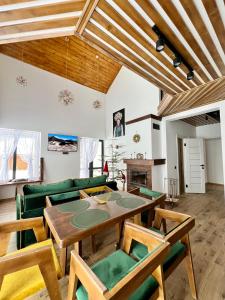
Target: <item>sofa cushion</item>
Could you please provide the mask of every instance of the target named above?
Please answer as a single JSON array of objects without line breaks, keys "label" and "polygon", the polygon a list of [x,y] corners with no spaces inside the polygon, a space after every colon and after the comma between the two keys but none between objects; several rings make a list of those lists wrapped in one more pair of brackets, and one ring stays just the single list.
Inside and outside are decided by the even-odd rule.
[{"label": "sofa cushion", "polygon": [[[91,268],[97,276],[109,290],[111,289],[134,268],[139,264],[132,258],[127,254],[121,250],[118,250],[107,257],[98,262]],[[158,285],[157,281],[150,275],[145,281],[129,298],[129,300],[142,300],[149,299],[156,289],[157,289]],[[81,284],[77,290],[76,296],[78,300],[88,300],[88,296],[86,290]]]},{"label": "sofa cushion", "polygon": [[55,183],[51,183],[42,185],[24,185],[23,189],[24,195],[32,194],[37,193],[51,192],[58,191],[68,188],[73,187],[73,181],[72,179],[68,179],[63,181]]},{"label": "sofa cushion", "polygon": [[[4,277],[0,293],[0,299],[13,299],[22,300],[35,293],[41,289],[45,288],[45,283],[40,271],[39,267],[37,265],[4,276]],[[15,254],[42,247],[47,246],[51,246],[55,266],[58,277],[61,277],[61,270],[55,251],[52,240],[48,240],[41,242],[7,255],[8,256]]]},{"label": "sofa cushion", "polygon": [[72,191],[70,192],[63,193],[57,194],[56,194],[49,196],[50,200],[53,205],[59,204],[59,203],[67,201],[71,201],[75,200],[80,199],[80,192],[78,191]]},{"label": "sofa cushion", "polygon": [[104,185],[106,182],[107,176],[105,175],[101,175],[101,176],[86,178],[81,178],[72,180],[74,181],[74,186],[79,187],[83,186],[88,187],[98,185]]}]

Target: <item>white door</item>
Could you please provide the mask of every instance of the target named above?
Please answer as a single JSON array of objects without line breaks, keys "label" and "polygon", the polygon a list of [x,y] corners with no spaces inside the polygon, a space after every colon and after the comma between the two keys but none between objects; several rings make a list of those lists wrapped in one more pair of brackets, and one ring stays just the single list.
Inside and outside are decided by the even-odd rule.
[{"label": "white door", "polygon": [[191,138],[184,138],[183,141],[184,164],[184,174],[185,192],[188,193],[205,193],[206,174],[205,157],[205,143],[203,139]]}]

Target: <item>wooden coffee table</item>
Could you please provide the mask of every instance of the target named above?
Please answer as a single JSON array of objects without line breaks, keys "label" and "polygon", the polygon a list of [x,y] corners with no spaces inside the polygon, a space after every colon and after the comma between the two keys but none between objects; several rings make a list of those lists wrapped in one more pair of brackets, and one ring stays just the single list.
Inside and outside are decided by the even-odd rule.
[{"label": "wooden coffee table", "polygon": [[[79,251],[79,242],[86,238],[99,232],[116,224],[122,224],[127,218],[135,217],[135,222],[140,224],[141,220],[140,214],[144,211],[154,209],[154,207],[160,205],[162,208],[164,204],[165,194],[161,194],[158,198],[147,199],[127,192],[121,192],[117,191],[83,199],[81,200],[77,200],[64,204],[49,207],[44,210],[44,215],[52,234],[60,250],[60,263],[64,274],[65,274],[66,258],[66,248],[69,246],[74,244],[76,250]],[[105,198],[106,202],[105,204],[99,204],[96,200]],[[94,219],[96,215],[98,219]],[[121,226],[122,231],[123,226]]]}]

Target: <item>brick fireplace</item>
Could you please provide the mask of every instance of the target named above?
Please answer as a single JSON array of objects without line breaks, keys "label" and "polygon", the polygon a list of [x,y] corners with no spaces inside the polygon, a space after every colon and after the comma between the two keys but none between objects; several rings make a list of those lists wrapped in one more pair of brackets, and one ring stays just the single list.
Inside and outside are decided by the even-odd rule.
[{"label": "brick fireplace", "polygon": [[124,159],[124,162],[127,166],[127,189],[128,191],[137,187],[145,187],[151,189],[152,187],[152,166],[157,165],[165,164],[165,159]]}]

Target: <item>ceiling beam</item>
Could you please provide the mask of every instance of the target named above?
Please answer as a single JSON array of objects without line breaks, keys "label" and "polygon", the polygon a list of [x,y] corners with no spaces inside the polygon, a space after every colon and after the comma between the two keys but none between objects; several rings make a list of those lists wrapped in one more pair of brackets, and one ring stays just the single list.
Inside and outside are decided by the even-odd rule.
[{"label": "ceiling beam", "polygon": [[[173,3],[174,2],[170,1],[158,0],[159,3],[164,10],[170,18],[171,20],[184,38],[195,53],[201,62],[207,70],[212,77],[214,79],[218,78],[218,74],[216,72],[208,59],[191,32],[187,27],[183,19],[180,15],[176,7]],[[173,43],[173,44],[176,49],[176,43]],[[162,30],[163,32],[163,27]],[[193,66],[192,67],[194,70]]]},{"label": "ceiling beam", "polygon": [[37,18],[44,17],[54,16],[56,17],[57,15],[69,13],[73,12],[80,12],[80,15],[85,3],[85,1],[81,0],[83,1],[78,1],[66,3],[60,3],[62,4],[56,3],[50,4],[46,6],[39,6],[32,8],[27,8],[16,10],[1,12],[0,13],[0,27],[4,26],[15,25],[23,23],[31,22],[35,22]]},{"label": "ceiling beam", "polygon": [[[148,1],[142,0],[138,0],[136,1],[150,18],[158,27],[162,32],[175,47],[177,51],[181,53],[184,58],[193,69],[197,72],[204,82],[208,82],[210,80],[209,79],[205,73],[201,66],[198,65],[198,64],[181,42],[180,42],[178,38],[173,31],[164,20],[160,14],[157,11],[153,5]],[[194,80],[198,85],[201,84],[195,76]],[[169,1],[168,2],[172,4],[172,3],[173,2]]]},{"label": "ceiling beam", "polygon": [[188,88],[179,81],[171,74],[160,65],[150,56],[144,51],[140,48],[131,40],[124,34],[120,31],[101,15],[97,12],[95,11],[92,16],[92,19],[95,21],[105,29],[131,49],[142,58],[144,59],[147,64],[149,64],[161,72],[161,74],[164,74],[178,86],[179,86],[181,91],[183,90],[187,90]]},{"label": "ceiling beam", "polygon": [[218,51],[216,46],[214,46],[214,43],[212,39],[204,22],[203,21],[199,12],[195,5],[194,1],[186,0],[180,0],[181,3],[192,23],[203,41],[205,45],[212,45],[208,47],[207,48],[207,49],[214,60],[219,69],[223,76],[224,74],[225,76],[225,65]]},{"label": "ceiling beam", "polygon": [[75,32],[76,32],[81,35],[82,35],[83,32],[96,7],[98,4],[99,0],[86,0],[86,2],[85,6],[83,10],[83,12],[79,20],[76,25]]},{"label": "ceiling beam", "polygon": [[160,81],[166,86],[170,89],[175,92],[179,92],[179,89],[172,83],[158,73],[154,70],[147,64],[140,59],[138,57],[128,50],[123,46],[105,33],[96,26],[93,24],[89,22],[86,27],[86,29],[92,32],[101,39],[105,41],[107,44],[111,46],[118,51],[135,63],[145,70],[146,72],[155,77],[156,80]]},{"label": "ceiling beam", "polygon": [[139,68],[131,62],[119,54],[115,51],[99,40],[90,34],[86,31],[85,32],[84,30],[83,35],[86,39],[90,41],[94,44],[103,49],[112,56],[116,58],[119,61],[125,66],[140,76],[144,78],[148,81],[152,83],[161,89],[167,91],[168,95],[169,94],[175,95],[175,93],[162,83],[161,83],[156,80],[149,74],[148,74]]},{"label": "ceiling beam", "polygon": [[210,20],[212,24],[220,43],[224,51],[225,47],[225,30],[223,22],[218,8],[217,4],[215,0],[202,0],[202,2],[206,10]]}]

